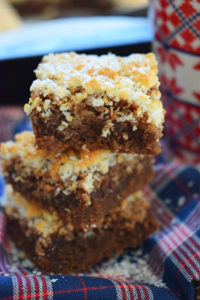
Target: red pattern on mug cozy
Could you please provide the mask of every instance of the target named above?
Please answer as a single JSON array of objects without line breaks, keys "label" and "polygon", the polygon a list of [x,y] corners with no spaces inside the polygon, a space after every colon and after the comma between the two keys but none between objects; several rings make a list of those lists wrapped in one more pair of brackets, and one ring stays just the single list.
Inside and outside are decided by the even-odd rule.
[{"label": "red pattern on mug cozy", "polygon": [[156,16],[155,20],[156,30],[156,39],[163,42],[168,46],[172,46],[179,49],[185,49],[183,50],[199,54],[200,52],[200,7],[200,1],[182,1],[162,0],[160,1],[155,1],[156,5]]},{"label": "red pattern on mug cozy", "polygon": [[200,90],[199,86],[200,82],[200,0],[196,1],[168,0],[155,0],[155,39],[153,43],[154,50],[157,56],[159,63],[159,71],[161,83],[162,98],[167,111],[166,120],[166,132],[170,140],[174,146],[181,147],[198,154],[200,153]]}]

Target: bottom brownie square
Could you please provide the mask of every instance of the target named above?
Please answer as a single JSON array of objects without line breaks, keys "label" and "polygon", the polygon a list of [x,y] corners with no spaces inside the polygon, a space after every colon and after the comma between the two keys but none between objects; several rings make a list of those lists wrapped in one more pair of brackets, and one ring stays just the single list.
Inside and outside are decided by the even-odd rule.
[{"label": "bottom brownie square", "polygon": [[157,223],[152,213],[150,206],[141,193],[131,194],[123,201],[122,205],[108,214],[101,226],[87,231],[75,231],[60,220],[56,214],[53,215],[39,207],[35,211],[29,207],[29,203],[22,205],[23,201],[19,204],[15,200],[16,195],[13,191],[11,194],[6,196],[6,200],[4,203],[7,220],[8,232],[18,247],[24,250],[28,256],[40,270],[46,273],[62,273],[66,274],[82,272],[99,262],[104,258],[110,258],[116,253],[122,253],[125,248],[135,247],[142,243],[157,227]]}]

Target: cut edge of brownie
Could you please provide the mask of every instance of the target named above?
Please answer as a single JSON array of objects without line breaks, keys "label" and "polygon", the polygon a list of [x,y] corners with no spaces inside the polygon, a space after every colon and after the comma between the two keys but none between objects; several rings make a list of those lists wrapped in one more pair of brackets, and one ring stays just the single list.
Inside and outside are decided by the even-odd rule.
[{"label": "cut edge of brownie", "polygon": [[46,238],[40,234],[33,228],[30,227],[26,219],[21,218],[15,214],[7,214],[7,226],[9,234],[19,248],[25,251],[30,259],[33,261],[40,270],[46,273],[62,273],[69,274],[85,271],[99,262],[104,258],[110,258],[116,253],[121,254],[125,248],[134,248],[141,244],[147,237],[157,229],[157,223],[153,215],[149,204],[145,201],[140,199],[135,204],[136,208],[132,207],[132,213],[130,207],[128,213],[121,208],[111,215],[107,216],[105,223],[101,228],[96,228],[86,233],[79,233],[71,240],[66,240],[62,234],[58,234],[54,232]]},{"label": "cut edge of brownie", "polygon": [[[80,189],[77,194],[72,192],[69,196],[62,193],[56,195],[53,194],[54,190],[50,191],[45,189],[37,190],[39,180],[43,180],[45,179],[36,178],[35,176],[31,177],[22,178],[22,181],[16,180],[22,173],[20,169],[16,169],[14,161],[11,161],[9,165],[4,166],[4,170],[6,182],[12,186],[13,190],[23,196],[27,201],[38,204],[52,212],[56,212],[60,216],[62,220],[66,220],[76,228],[78,229],[91,228],[91,226],[101,224],[104,217],[109,211],[120,205],[124,198],[137,191],[150,182],[153,177],[154,171],[152,165],[152,160],[150,157],[146,157],[142,162],[131,166],[131,162],[116,165],[112,167],[107,174],[105,174],[101,184],[96,186],[96,190],[89,194],[91,201],[91,205],[85,205],[85,201],[82,201],[82,197],[87,197]],[[127,172],[127,167],[129,167],[132,172]]]},{"label": "cut edge of brownie", "polygon": [[31,84],[31,97],[24,107],[26,113],[30,114],[37,142],[39,147],[52,150],[57,148],[61,151],[75,147],[79,152],[84,147],[91,151],[95,149],[108,149],[115,151],[149,154],[158,154],[160,150],[159,138],[162,136],[162,132],[165,112],[160,97],[157,62],[153,53],[143,54],[132,54],[127,57],[121,57],[111,54],[99,56],[71,53],[51,54],[43,57],[35,72],[37,79]]},{"label": "cut edge of brownie", "polygon": [[[119,122],[111,119],[102,118],[102,113],[98,107],[94,109],[88,106],[80,106],[74,114],[72,122],[69,123],[67,127],[62,127],[61,124],[66,122],[65,117],[55,104],[52,109],[54,117],[47,120],[41,116],[42,113],[35,110],[31,114],[31,118],[36,139],[36,143],[40,149],[47,149],[50,151],[62,151],[72,149],[79,151],[86,149],[90,151],[103,149],[128,153],[134,153],[154,155],[161,153],[161,148],[159,140],[162,136],[162,127],[156,127],[148,122],[147,114],[139,118],[136,115],[134,124],[128,121]],[[127,109],[127,111],[138,110],[131,105],[131,108]]]}]

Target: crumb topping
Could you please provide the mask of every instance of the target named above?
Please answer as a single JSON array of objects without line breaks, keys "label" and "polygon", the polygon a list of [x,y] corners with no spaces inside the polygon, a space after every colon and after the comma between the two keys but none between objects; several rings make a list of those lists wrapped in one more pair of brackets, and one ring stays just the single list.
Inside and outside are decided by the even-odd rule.
[{"label": "crumb topping", "polygon": [[[29,131],[25,131],[15,136],[16,142],[11,141],[1,144],[0,150],[0,154],[4,162],[10,163],[10,159],[15,159],[21,163],[24,166],[27,176],[32,173],[37,177],[46,175],[45,176],[52,179],[54,183],[61,182],[65,188],[61,191],[57,193],[63,192],[66,196],[78,188],[89,194],[94,190],[94,182],[101,180],[103,175],[109,172],[110,167],[123,162],[133,160],[137,155],[133,154],[115,153],[105,150],[100,150],[89,152],[85,150],[79,153],[76,153],[71,150],[65,153],[49,153],[45,150],[38,149],[35,144],[35,138],[33,133]],[[91,205],[91,201],[89,195],[86,198],[86,205]],[[14,181],[21,181],[24,179],[17,176]],[[47,184],[44,188],[47,189]]]},{"label": "crumb topping", "polygon": [[[65,112],[67,124],[72,121],[71,107],[79,103],[84,100],[89,105],[93,107],[98,107],[108,105],[113,106],[113,103],[124,100],[129,104],[134,103],[138,108],[138,116],[143,115],[146,111],[148,114],[148,122],[153,123],[157,126],[161,126],[164,115],[162,105],[160,101],[160,94],[158,90],[159,84],[157,73],[157,63],[154,54],[135,54],[125,57],[119,57],[113,54],[104,55],[100,56],[71,53],[64,53],[60,54],[50,54],[44,57],[41,63],[36,70],[36,78],[31,87],[31,98],[25,106],[25,111],[28,115],[37,107],[47,100],[52,100],[45,105],[51,110],[51,106],[54,102],[60,107],[60,111]],[[157,90],[152,97],[147,92],[152,88]]]},{"label": "crumb topping", "polygon": [[56,233],[57,234],[63,236],[65,240],[71,241],[74,236],[74,226],[70,223],[64,224],[60,219],[56,212],[50,213],[39,205],[38,204],[34,204],[24,197],[18,193],[14,191],[10,185],[6,185],[6,191],[3,202],[5,209],[7,215],[11,215],[18,218],[22,221],[27,221],[28,227],[34,230],[39,233],[42,238],[46,245],[51,241],[51,235]]},{"label": "crumb topping", "polygon": [[[20,214],[21,218],[23,218],[27,219],[29,226],[34,228],[39,232],[46,236],[56,231],[61,227],[62,223],[59,219],[58,215],[55,213],[51,213],[46,210],[43,209],[39,204],[33,203],[24,198],[23,196],[18,193],[13,191],[12,187],[10,185],[6,185],[6,191],[3,202],[3,206],[5,207],[6,211],[6,213],[15,215],[15,213]],[[15,209],[17,209],[17,212],[15,212]]]}]

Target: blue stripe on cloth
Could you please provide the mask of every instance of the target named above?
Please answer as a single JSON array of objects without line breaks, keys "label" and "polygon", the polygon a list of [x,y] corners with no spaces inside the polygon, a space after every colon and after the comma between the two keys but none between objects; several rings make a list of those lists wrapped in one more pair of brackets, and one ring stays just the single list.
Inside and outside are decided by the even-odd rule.
[{"label": "blue stripe on cloth", "polygon": [[1,173],[0,174],[0,200],[3,195],[4,193],[4,179]]},{"label": "blue stripe on cloth", "polygon": [[13,293],[12,278],[10,277],[6,277],[0,276],[0,299],[5,299],[7,298],[12,299],[13,295]]},{"label": "blue stripe on cloth", "polygon": [[[200,204],[199,200],[193,200],[181,209],[177,215],[171,222],[167,228],[148,240],[145,244],[146,251],[151,253],[154,258],[154,262],[151,266],[156,274],[162,275],[164,282],[166,282],[168,288],[181,299],[194,299],[193,297],[194,290],[191,282],[193,279],[200,281]],[[195,222],[195,227],[191,228],[191,222]]]},{"label": "blue stripe on cloth", "polygon": [[[170,211],[175,213],[180,210],[181,207],[189,201],[195,198],[200,192],[200,172],[196,169],[192,167],[176,166],[173,170],[170,165],[162,165],[160,171],[156,175],[153,181],[150,186],[155,192],[157,196],[167,207]],[[155,183],[157,176],[161,173],[163,177],[161,179],[155,187],[154,181]]]}]

